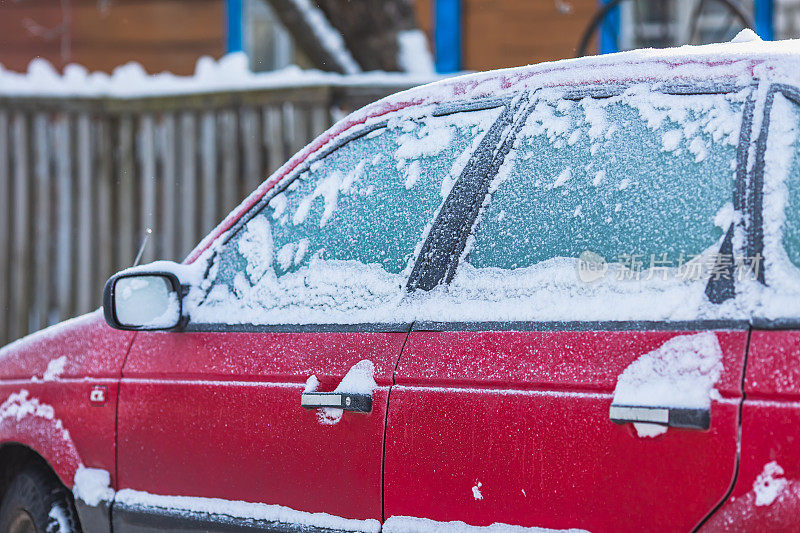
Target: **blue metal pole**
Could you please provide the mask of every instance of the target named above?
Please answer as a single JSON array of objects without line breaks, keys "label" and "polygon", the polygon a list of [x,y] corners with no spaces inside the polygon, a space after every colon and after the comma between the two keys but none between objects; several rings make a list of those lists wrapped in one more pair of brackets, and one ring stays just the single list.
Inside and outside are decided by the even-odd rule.
[{"label": "blue metal pole", "polygon": [[243,0],[226,0],[225,4],[226,12],[226,49],[228,53],[244,51],[243,38]]},{"label": "blue metal pole", "polygon": [[[606,16],[601,24],[599,38],[599,52],[602,54],[614,53],[619,51],[618,39],[619,37],[621,20],[619,6],[612,9]],[[599,0],[600,8],[611,0]]]},{"label": "blue metal pole", "polygon": [[434,35],[437,72],[444,73],[455,72],[461,70],[461,0],[434,0]]},{"label": "blue metal pole", "polygon": [[764,40],[774,40],[774,0],[754,0],[754,14],[755,32]]}]

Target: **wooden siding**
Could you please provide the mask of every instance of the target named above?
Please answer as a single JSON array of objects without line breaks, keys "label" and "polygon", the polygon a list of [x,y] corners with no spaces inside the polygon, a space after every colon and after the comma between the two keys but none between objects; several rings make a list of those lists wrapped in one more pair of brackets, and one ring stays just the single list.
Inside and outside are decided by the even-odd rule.
[{"label": "wooden siding", "polygon": [[151,73],[167,70],[177,74],[192,74],[198,56],[207,55],[219,58],[224,53],[224,0],[71,0],[64,12],[59,1],[49,0],[0,0],[0,63],[10,70],[24,71],[33,57],[44,57],[59,68],[70,62],[82,64],[90,70],[110,71],[115,67],[130,61],[138,61]]}]

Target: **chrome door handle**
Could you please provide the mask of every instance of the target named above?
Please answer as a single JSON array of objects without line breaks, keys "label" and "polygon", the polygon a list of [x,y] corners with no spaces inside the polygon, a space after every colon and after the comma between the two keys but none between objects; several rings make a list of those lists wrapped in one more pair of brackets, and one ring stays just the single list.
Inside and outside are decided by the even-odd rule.
[{"label": "chrome door handle", "polygon": [[635,405],[620,405],[612,404],[610,408],[609,417],[611,421],[617,424],[634,423],[647,423],[687,429],[707,430],[710,426],[710,409],[688,408],[658,407]]},{"label": "chrome door handle", "polygon": [[365,394],[357,394],[333,392],[303,392],[301,398],[301,406],[307,409],[328,408],[336,408],[348,411],[367,413],[371,412],[372,406],[372,399],[371,395]]}]

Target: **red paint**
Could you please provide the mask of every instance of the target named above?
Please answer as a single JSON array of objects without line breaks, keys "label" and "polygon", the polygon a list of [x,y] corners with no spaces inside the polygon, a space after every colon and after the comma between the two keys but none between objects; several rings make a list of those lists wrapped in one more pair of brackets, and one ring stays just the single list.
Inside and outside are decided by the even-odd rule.
[{"label": "red paint", "polygon": [[[7,346],[0,351],[0,402],[6,401],[9,396],[26,390],[30,399],[53,407],[53,420],[29,415],[18,421],[14,418],[7,418],[0,423],[0,443],[15,442],[25,444],[41,455],[54,469],[66,486],[71,488],[78,465],[104,469],[114,474],[115,468],[115,401],[109,401],[103,406],[91,406],[90,397],[92,389],[99,384],[107,388],[107,397],[115,400],[123,362],[133,334],[112,329],[106,325],[101,313],[95,312],[73,321],[39,333]],[[49,362],[60,357],[66,358],[63,372],[52,381],[41,381]],[[65,438],[62,429],[68,430],[69,438]]]},{"label": "red paint", "polygon": [[[752,331],[746,374],[746,395],[742,416],[742,438],[740,468],[736,485],[730,497],[719,513],[711,519],[703,531],[796,531],[800,522],[800,400],[800,331]],[[771,505],[756,505],[754,483],[767,464],[775,461],[784,471],[785,487]]]},{"label": "red paint", "polygon": [[[403,333],[138,333],[128,358],[121,387],[119,410],[119,486],[159,494],[209,497],[284,505],[294,509],[358,519],[381,519],[381,470],[387,396],[392,374],[407,334]],[[338,424],[326,425],[319,422],[317,412],[303,409],[299,404],[305,380],[314,373],[320,380],[320,391],[332,391],[352,366],[364,359],[374,362],[377,387],[373,394],[373,411],[369,414],[345,412]]]},{"label": "red paint", "polygon": [[[724,371],[718,385],[726,401],[713,401],[710,431],[672,430],[654,439],[637,437],[629,426],[617,426],[609,421],[609,408],[617,376],[637,358],[682,332],[412,332],[399,366],[391,396],[386,449],[386,515],[418,516],[442,521],[461,520],[478,526],[497,522],[554,528],[583,528],[594,532],[663,530],[665,523],[673,530],[691,530],[722,498],[733,480],[736,451],[737,416],[746,331],[716,332],[723,352]],[[482,499],[475,499],[472,489],[479,481]]]}]

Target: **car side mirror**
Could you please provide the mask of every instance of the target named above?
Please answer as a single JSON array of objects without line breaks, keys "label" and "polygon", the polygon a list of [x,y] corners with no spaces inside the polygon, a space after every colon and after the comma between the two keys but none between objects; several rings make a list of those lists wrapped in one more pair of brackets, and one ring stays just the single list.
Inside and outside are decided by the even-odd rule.
[{"label": "car side mirror", "polygon": [[181,286],[177,276],[168,272],[140,272],[136,273],[120,273],[110,278],[104,287],[103,306],[105,319],[112,328],[125,330],[170,330],[180,326],[182,315]]}]

